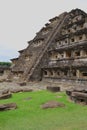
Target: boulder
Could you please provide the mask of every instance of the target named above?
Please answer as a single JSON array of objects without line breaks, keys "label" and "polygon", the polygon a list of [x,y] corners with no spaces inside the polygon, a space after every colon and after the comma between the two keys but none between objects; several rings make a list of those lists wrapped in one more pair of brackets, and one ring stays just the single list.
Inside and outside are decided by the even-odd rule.
[{"label": "boulder", "polygon": [[17,107],[16,103],[10,103],[8,104],[0,104],[0,111],[12,110],[17,108]]},{"label": "boulder", "polygon": [[62,103],[55,101],[48,101],[48,102],[42,105],[41,108],[45,109],[50,108],[52,108],[62,107],[66,106]]},{"label": "boulder", "polygon": [[22,82],[18,84],[21,86],[26,86],[27,83],[26,82]]},{"label": "boulder", "polygon": [[22,92],[22,89],[20,88],[13,88],[15,89],[11,89],[10,92],[15,93]]},{"label": "boulder", "polygon": [[6,94],[10,93],[9,89],[2,89],[4,90],[0,90],[0,96]]},{"label": "boulder", "polygon": [[82,98],[87,98],[87,93],[77,92],[72,92],[71,96],[74,97],[78,97],[79,98],[84,97]]},{"label": "boulder", "polygon": [[10,93],[6,93],[8,94],[4,94],[0,95],[0,99],[7,99],[12,97],[12,94]]},{"label": "boulder", "polygon": [[2,91],[2,94],[8,94],[9,93],[9,89],[6,89]]},{"label": "boulder", "polygon": [[76,92],[72,92],[71,99],[75,102],[85,102],[83,103],[87,104],[87,93]]},{"label": "boulder", "polygon": [[32,92],[33,90],[29,88],[17,88],[9,90],[13,93],[24,92]]},{"label": "boulder", "polygon": [[74,89],[71,88],[71,89],[66,90],[66,94],[69,96],[71,96],[71,95],[74,90]]},{"label": "boulder", "polygon": [[48,90],[52,92],[60,92],[60,87],[48,86],[47,85],[47,90]]},{"label": "boulder", "polygon": [[76,88],[67,90],[66,93],[69,97],[69,98],[75,102],[76,103],[82,103],[87,104],[87,89],[82,87],[78,87]]},{"label": "boulder", "polygon": [[33,90],[29,88],[24,88],[23,87],[22,92],[32,92]]}]

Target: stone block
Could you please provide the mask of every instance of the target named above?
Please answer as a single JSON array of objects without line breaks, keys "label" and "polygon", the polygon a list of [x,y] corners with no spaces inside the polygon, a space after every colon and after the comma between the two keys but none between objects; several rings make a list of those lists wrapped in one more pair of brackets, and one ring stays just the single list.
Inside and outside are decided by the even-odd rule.
[{"label": "stone block", "polygon": [[60,92],[60,87],[47,86],[47,90],[51,91],[52,92]]},{"label": "stone block", "polygon": [[8,94],[4,94],[0,95],[0,99],[7,99],[12,97],[12,94],[10,93],[6,93]]},{"label": "stone block", "polygon": [[17,107],[16,103],[10,103],[8,104],[0,104],[0,111],[12,110],[17,108]]}]

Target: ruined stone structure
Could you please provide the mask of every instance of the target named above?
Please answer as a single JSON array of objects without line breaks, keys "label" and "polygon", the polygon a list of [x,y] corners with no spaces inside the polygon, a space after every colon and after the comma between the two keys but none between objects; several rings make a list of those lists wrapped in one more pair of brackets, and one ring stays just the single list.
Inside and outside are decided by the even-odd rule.
[{"label": "ruined stone structure", "polygon": [[10,72],[10,66],[0,65],[0,82],[2,79],[6,79],[8,76]]},{"label": "ruined stone structure", "polygon": [[17,80],[28,81],[35,80],[39,80],[46,79],[46,80],[50,79],[63,80],[86,81],[87,79],[87,14],[81,10],[79,9],[75,9],[68,13],[66,12],[49,20],[49,23],[45,24],[45,28],[44,26],[36,35],[34,39],[28,42],[29,44],[27,48],[23,50],[19,51],[20,55],[18,58],[12,60],[13,63],[11,72],[9,76],[11,78]]}]

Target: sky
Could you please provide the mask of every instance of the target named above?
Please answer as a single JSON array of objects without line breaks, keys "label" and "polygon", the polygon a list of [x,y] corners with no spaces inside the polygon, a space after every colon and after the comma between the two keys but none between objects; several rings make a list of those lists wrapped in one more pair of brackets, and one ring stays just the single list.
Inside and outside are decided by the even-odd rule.
[{"label": "sky", "polygon": [[66,11],[68,12],[72,10],[73,9],[78,8],[87,12],[87,0],[0,0],[0,61],[4,61],[6,62],[13,58],[18,57],[19,55],[18,51],[23,49],[27,47],[28,45],[28,43],[27,42],[33,39],[38,31],[47,23],[50,18],[57,16],[62,13]]}]

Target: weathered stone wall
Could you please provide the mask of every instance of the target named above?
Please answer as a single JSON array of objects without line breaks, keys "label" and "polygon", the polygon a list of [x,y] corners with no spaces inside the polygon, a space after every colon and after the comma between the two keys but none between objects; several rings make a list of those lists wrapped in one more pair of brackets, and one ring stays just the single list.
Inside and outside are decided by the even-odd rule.
[{"label": "weathered stone wall", "polygon": [[63,26],[61,31],[60,36],[57,35],[54,40],[52,46],[50,46],[48,53],[48,64],[43,67],[43,77],[48,79],[49,78],[57,79],[70,80],[82,81],[83,82],[87,80],[87,60],[87,48],[86,50],[87,42],[87,29],[86,24],[87,14],[84,13],[79,10],[74,10],[76,11],[71,11],[68,18],[67,17],[66,21]]},{"label": "weathered stone wall", "polygon": [[49,20],[50,22],[48,23],[38,32],[33,40],[29,42],[29,46],[25,49],[21,51],[19,51],[20,53],[20,55],[18,59],[14,62],[13,61],[13,65],[11,73],[13,76],[10,77],[21,79],[22,81],[24,80],[28,81],[35,80],[42,80],[42,78],[58,79],[59,80],[63,79],[64,81],[71,80],[71,81],[75,80],[76,82],[79,81],[79,82],[84,81],[84,83],[87,79],[87,48],[87,14],[84,12],[78,9],[74,10],[70,11],[72,12],[61,14],[58,18],[58,16],[54,18]]},{"label": "weathered stone wall", "polygon": [[2,67],[4,68],[0,69],[0,80],[7,79],[8,76],[10,72],[10,68],[8,67],[9,68],[5,67],[7,68]]}]

